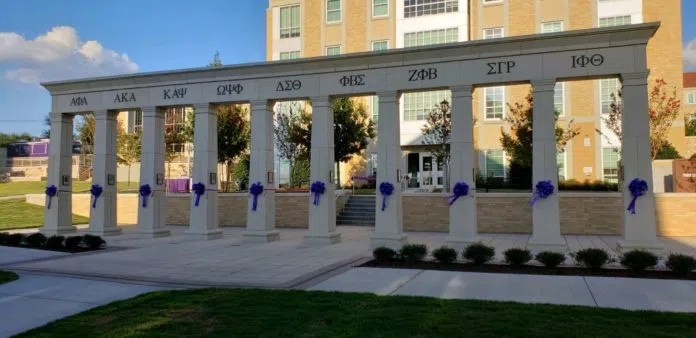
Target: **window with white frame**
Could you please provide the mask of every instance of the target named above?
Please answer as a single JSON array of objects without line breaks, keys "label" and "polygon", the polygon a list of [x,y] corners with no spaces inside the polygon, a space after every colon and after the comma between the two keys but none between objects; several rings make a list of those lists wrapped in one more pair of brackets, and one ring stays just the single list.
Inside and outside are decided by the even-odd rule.
[{"label": "window with white frame", "polygon": [[563,21],[551,21],[553,22],[548,22],[542,23],[541,28],[541,33],[552,33],[559,32],[563,31]]},{"label": "window with white frame", "polygon": [[609,27],[614,26],[627,25],[631,24],[631,16],[629,15],[624,15],[622,16],[616,16],[600,18],[599,21],[599,27]]},{"label": "window with white frame", "polygon": [[439,108],[440,103],[444,100],[451,102],[451,92],[447,90],[443,90],[439,91],[430,91],[410,93],[403,94],[403,121],[421,121],[426,120],[430,112]]},{"label": "window with white frame", "polygon": [[369,161],[368,165],[369,171],[368,175],[372,175],[375,176],[377,175],[378,163],[378,154],[376,153],[371,153],[368,161]]},{"label": "window with white frame", "polygon": [[128,117],[129,123],[127,132],[130,133],[141,133],[142,131],[142,111],[139,109],[136,110],[128,111]]},{"label": "window with white frame", "polygon": [[444,13],[449,13],[458,12],[459,0],[404,0],[404,18],[418,17],[422,16],[433,15]]},{"label": "window with white frame", "polygon": [[603,179],[605,181],[614,183],[618,183],[619,173],[619,168],[618,163],[620,155],[619,152],[619,148],[602,148]]},{"label": "window with white frame", "polygon": [[379,97],[375,95],[371,97],[371,111],[372,109],[371,116],[372,120],[375,125],[378,123],[379,115]]},{"label": "window with white frame", "polygon": [[687,104],[696,104],[696,92],[692,92],[687,94]]},{"label": "window with white frame", "polygon": [[565,116],[565,86],[563,82],[556,82],[554,89],[554,110],[558,116]]},{"label": "window with white frame", "polygon": [[560,180],[565,180],[567,179],[566,166],[566,152],[558,152],[557,155],[558,176],[559,181]]},{"label": "window with white frame", "polygon": [[335,46],[330,46],[326,47],[326,54],[327,56],[331,56],[340,55],[341,53],[341,46],[339,45]]},{"label": "window with white frame", "polygon": [[485,119],[489,120],[500,119],[504,118],[504,96],[505,92],[504,87],[485,87],[484,90],[484,105]]},{"label": "window with white frame", "polygon": [[607,114],[611,112],[611,106],[614,101],[612,95],[616,97],[617,102],[619,102],[618,92],[620,88],[620,84],[618,79],[604,79],[600,81],[600,106],[602,114]]},{"label": "window with white frame", "polygon": [[505,178],[505,158],[503,150],[484,150],[485,160],[485,166],[484,171],[486,177],[501,178]]},{"label": "window with white frame", "polygon": [[372,16],[375,17],[381,17],[388,16],[389,12],[389,0],[372,0]]},{"label": "window with white frame", "polygon": [[326,22],[328,23],[337,22],[341,21],[341,0],[326,0]]},{"label": "window with white frame", "polygon": [[457,42],[458,40],[458,28],[448,28],[444,29],[405,33],[404,36],[404,47],[412,47]]},{"label": "window with white frame", "polygon": [[280,7],[280,38],[292,38],[300,36],[300,5],[294,5],[290,6]]},{"label": "window with white frame", "polygon": [[372,41],[371,46],[372,51],[376,51],[387,50],[388,48],[388,40],[382,40],[378,41]]},{"label": "window with white frame", "polygon": [[[165,110],[164,115],[165,139],[167,134],[172,133],[180,133],[184,131],[186,121],[188,120],[188,116],[192,111],[192,109],[188,107],[170,107]],[[186,145],[182,143],[180,144],[170,144],[174,153],[179,153],[186,151]]]},{"label": "window with white frame", "polygon": [[296,59],[300,58],[300,51],[290,51],[288,52],[280,52],[279,55],[279,59],[282,60],[287,60]]},{"label": "window with white frame", "polygon": [[493,28],[487,28],[483,30],[483,39],[487,39],[500,38],[504,37],[504,29],[501,27],[495,27]]}]

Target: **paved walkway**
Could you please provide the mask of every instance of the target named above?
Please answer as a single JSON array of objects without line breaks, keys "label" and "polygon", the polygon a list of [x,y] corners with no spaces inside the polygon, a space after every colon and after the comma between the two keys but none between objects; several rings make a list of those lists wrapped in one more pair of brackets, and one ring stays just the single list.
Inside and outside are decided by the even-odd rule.
[{"label": "paved walkway", "polygon": [[20,274],[20,279],[12,282],[0,285],[0,337],[7,337],[45,324],[55,320],[115,301],[129,298],[145,293],[163,289],[160,287],[79,279],[25,274]]},{"label": "paved walkway", "polygon": [[525,275],[416,270],[405,269],[355,268],[309,288],[313,290],[374,293],[380,295],[401,295],[434,297],[446,299],[471,299],[571,305],[578,305],[636,310],[650,310],[684,312],[696,312],[696,281],[592,277]]}]

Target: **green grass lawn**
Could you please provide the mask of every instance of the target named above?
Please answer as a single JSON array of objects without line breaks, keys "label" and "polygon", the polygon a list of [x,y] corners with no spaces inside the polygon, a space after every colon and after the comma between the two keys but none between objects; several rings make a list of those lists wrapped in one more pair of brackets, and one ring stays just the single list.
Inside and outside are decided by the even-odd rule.
[{"label": "green grass lawn", "polygon": [[375,189],[358,188],[360,189],[355,189],[354,192],[355,195],[375,195]]},{"label": "green grass lawn", "polygon": [[[0,183],[0,197],[9,196],[31,194],[44,194],[46,186],[46,181],[37,181],[35,182],[22,182]],[[73,181],[73,192],[79,193],[82,192],[88,192],[91,187],[91,181]],[[129,188],[127,182],[118,182],[118,192],[137,192],[139,187],[139,182],[131,182]]]},{"label": "green grass lawn", "polygon": [[[33,228],[40,227],[43,223],[44,207],[27,203],[22,199],[10,199],[8,200],[0,200],[0,231],[13,229],[28,228]],[[89,222],[88,218],[77,215],[73,215],[73,224],[85,224]]]},{"label": "green grass lawn", "polygon": [[692,337],[696,336],[696,314],[641,312],[583,307],[433,299],[416,297],[383,297],[367,294],[332,293],[297,291],[240,289],[200,289],[196,290],[155,292],[90,310],[24,333],[20,337],[52,337],[59,336],[82,337],[153,337],[166,336],[271,337],[449,337],[472,336],[500,337],[504,336],[615,337]]},{"label": "green grass lawn", "polygon": [[10,282],[18,279],[19,278],[18,275],[12,272],[0,270],[0,284],[2,284]]}]

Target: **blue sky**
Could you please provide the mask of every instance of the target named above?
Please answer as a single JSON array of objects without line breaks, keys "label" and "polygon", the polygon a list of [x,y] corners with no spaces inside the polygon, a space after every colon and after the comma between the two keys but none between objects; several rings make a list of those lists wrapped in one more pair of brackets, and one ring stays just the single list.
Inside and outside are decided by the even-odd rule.
[{"label": "blue sky", "polygon": [[[132,0],[110,1],[78,0],[0,0],[0,132],[27,132],[38,135],[43,128],[42,119],[50,110],[50,95],[37,83],[41,81],[140,71],[153,71],[204,66],[211,60],[215,52],[219,51],[224,65],[265,60],[265,11],[268,0],[206,0],[194,1]],[[696,66],[696,44],[687,44],[696,38],[696,22],[687,18],[683,23],[683,37],[686,57],[693,62],[690,67]],[[696,0],[683,0],[683,18],[696,14]]]}]

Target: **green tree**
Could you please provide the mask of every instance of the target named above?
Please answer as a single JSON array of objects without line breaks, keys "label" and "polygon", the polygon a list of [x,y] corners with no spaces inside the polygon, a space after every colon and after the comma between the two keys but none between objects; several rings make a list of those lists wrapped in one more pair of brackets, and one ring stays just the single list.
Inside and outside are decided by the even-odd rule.
[{"label": "green tree", "polygon": [[92,154],[94,145],[94,138],[96,126],[96,120],[94,114],[89,113],[81,116],[81,117],[77,122],[77,136],[82,145],[81,149],[83,154]]},{"label": "green tree", "polygon": [[[141,137],[140,133],[123,133],[117,137],[117,159],[119,164],[124,165],[128,167],[128,186],[130,186],[131,178],[131,169],[132,165],[137,163],[140,161],[141,153]],[[119,129],[122,129],[119,124]]]},{"label": "green tree", "polygon": [[677,150],[671,143],[667,141],[667,142],[663,143],[663,145],[657,152],[655,159],[663,160],[670,159],[681,159],[682,157]]},{"label": "green tree", "polygon": [[223,66],[220,56],[219,52],[217,50],[216,52],[213,59],[208,65],[208,67],[215,68]]},{"label": "green tree", "polygon": [[[277,111],[275,116],[274,137],[275,148],[276,148],[279,158],[286,160],[289,164],[291,173],[295,165],[297,159],[302,153],[302,147],[300,147],[293,141],[292,132],[299,122],[299,110],[296,114],[290,109],[286,111],[281,110]],[[291,188],[296,186],[291,174],[290,183]]]},{"label": "green tree", "polygon": [[39,135],[43,138],[50,138],[50,133],[51,123],[50,114],[48,114],[44,117],[44,121],[43,123],[46,128],[42,130],[41,135]]},{"label": "green tree", "polygon": [[685,132],[686,136],[696,136],[696,114],[694,114],[693,117],[689,118],[690,117],[685,117]]},{"label": "green tree", "polygon": [[0,133],[0,147],[5,147],[9,144],[22,141],[30,141],[32,140],[32,136],[27,133],[17,134],[19,133]]},{"label": "green tree", "polygon": [[[526,103],[521,103],[517,102],[512,105],[508,104],[509,113],[504,120],[510,125],[510,133],[506,132],[504,128],[501,128],[501,145],[508,157],[510,165],[508,171],[508,175],[512,184],[520,188],[528,188],[532,186],[533,127],[533,111],[534,103],[531,91],[525,98]],[[558,118],[559,112],[555,112],[555,116],[556,126],[555,131],[557,152],[562,153],[570,140],[579,134],[579,129],[574,125],[574,121],[570,120],[565,128],[558,125]]]},{"label": "green tree", "polygon": [[[217,114],[218,118],[217,137],[218,141],[218,163],[226,164],[226,182],[224,190],[229,192],[230,184],[231,172],[235,159],[246,151],[249,145],[250,131],[250,125],[248,119],[248,111],[237,104],[232,106],[221,106],[218,110]],[[240,177],[235,178],[240,180]]]},{"label": "green tree", "polygon": [[426,124],[421,128],[422,136],[422,144],[426,146],[426,150],[432,154],[436,158],[438,163],[442,163],[444,171],[444,181],[445,191],[449,191],[450,187],[449,180],[450,158],[451,130],[451,113],[449,110],[449,102],[443,101],[440,106],[436,107],[430,111],[426,120]]},{"label": "green tree", "polygon": [[248,189],[249,183],[250,161],[250,155],[247,153],[243,153],[245,154],[240,155],[237,164],[235,165],[234,172],[236,187],[238,191],[243,191]]}]

